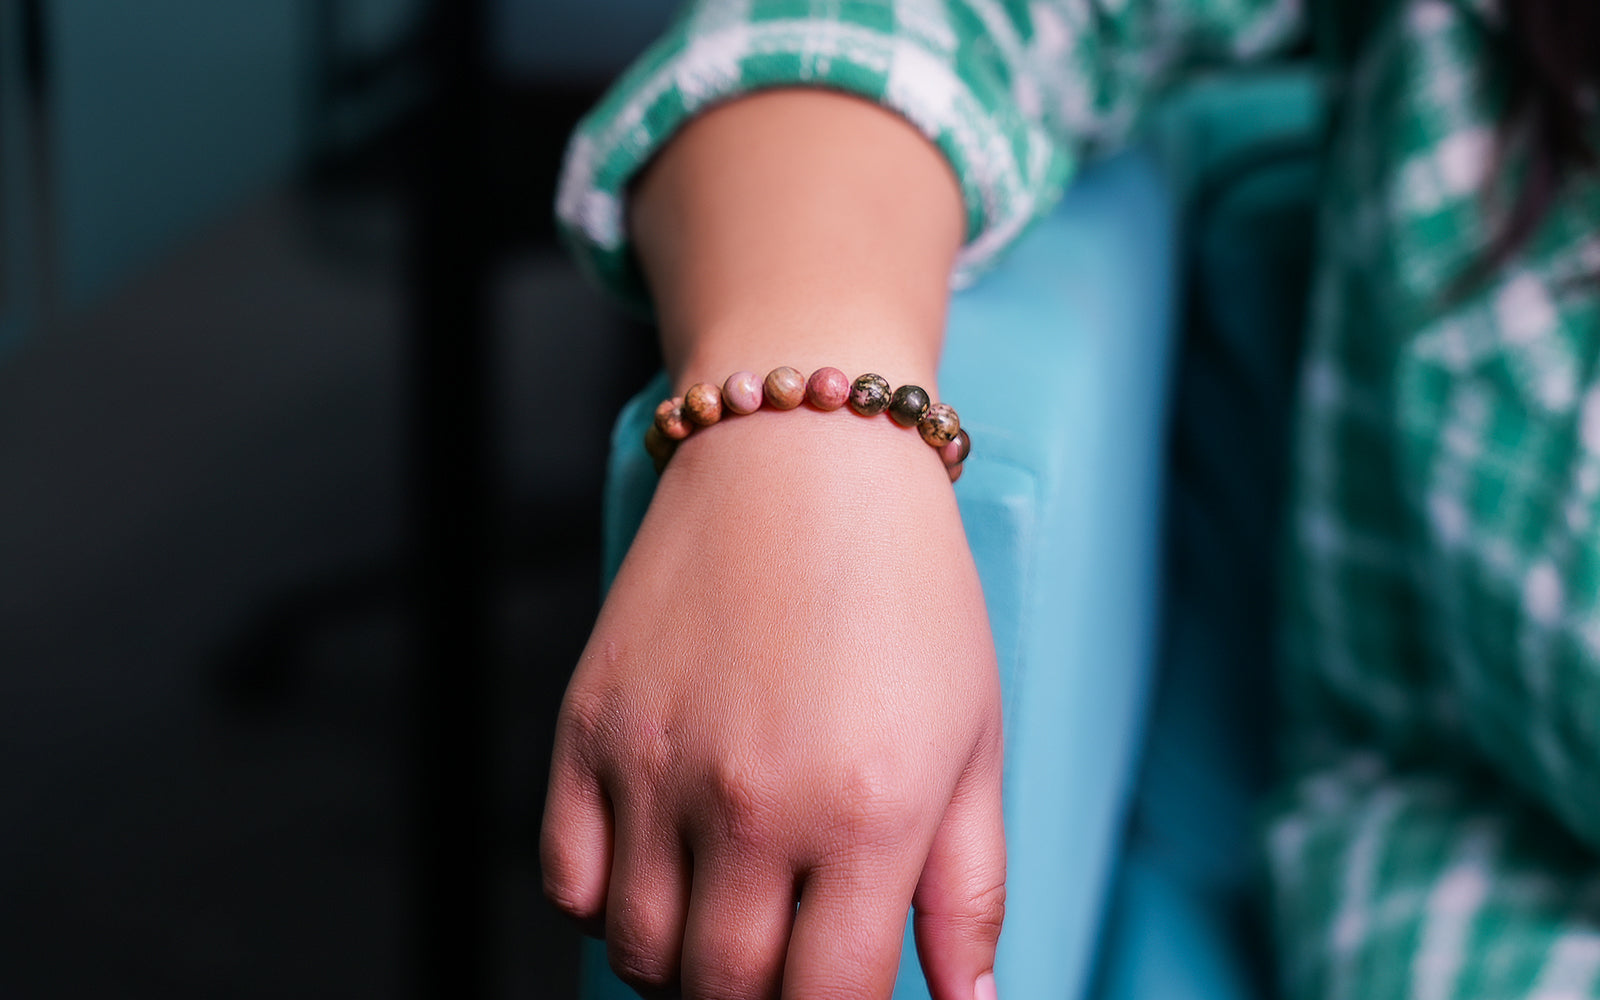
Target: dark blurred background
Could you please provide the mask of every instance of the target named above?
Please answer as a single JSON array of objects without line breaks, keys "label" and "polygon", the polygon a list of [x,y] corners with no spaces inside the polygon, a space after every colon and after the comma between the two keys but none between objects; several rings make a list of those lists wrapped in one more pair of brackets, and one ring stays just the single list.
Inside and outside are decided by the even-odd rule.
[{"label": "dark blurred background", "polygon": [[557,246],[549,213],[561,148],[577,116],[670,15],[670,0],[223,0],[0,0],[0,997],[570,997],[575,986],[577,936],[541,899],[536,839],[555,704],[598,606],[598,498],[610,418],[656,366],[649,335],[584,284]]}]

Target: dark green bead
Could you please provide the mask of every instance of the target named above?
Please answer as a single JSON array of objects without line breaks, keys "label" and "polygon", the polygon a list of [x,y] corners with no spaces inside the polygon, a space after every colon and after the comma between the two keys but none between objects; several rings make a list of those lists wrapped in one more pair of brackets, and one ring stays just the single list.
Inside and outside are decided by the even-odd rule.
[{"label": "dark green bead", "polygon": [[849,406],[857,413],[864,416],[874,416],[882,412],[889,406],[891,393],[889,382],[880,375],[869,373],[858,377],[852,385],[849,397]]},{"label": "dark green bead", "polygon": [[895,390],[890,400],[889,411],[891,418],[902,427],[911,427],[917,424],[932,402],[927,392],[919,386],[905,385]]}]

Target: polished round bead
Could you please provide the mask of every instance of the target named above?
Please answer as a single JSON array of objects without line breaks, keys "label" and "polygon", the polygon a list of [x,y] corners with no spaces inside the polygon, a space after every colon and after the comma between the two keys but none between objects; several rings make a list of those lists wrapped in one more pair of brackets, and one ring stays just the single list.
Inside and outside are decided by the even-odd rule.
[{"label": "polished round bead", "polygon": [[971,445],[971,440],[966,430],[960,430],[953,439],[939,448],[939,455],[944,465],[948,467],[960,465],[970,455]]},{"label": "polished round bead", "polygon": [[742,415],[752,413],[761,407],[763,396],[762,380],[754,372],[740,371],[728,377],[722,389],[722,401],[725,407],[733,413]]},{"label": "polished round bead", "polygon": [[798,370],[788,366],[782,366],[772,370],[766,377],[764,385],[764,393],[767,404],[777,410],[790,410],[799,405],[805,397],[806,379]]},{"label": "polished round bead", "polygon": [[947,473],[951,483],[955,483],[961,476],[964,468],[963,464],[958,463],[947,467]]},{"label": "polished round bead", "polygon": [[654,463],[657,472],[661,471],[676,449],[676,442],[666,436],[659,428],[652,424],[647,430],[644,436],[644,447]]},{"label": "polished round bead", "polygon": [[887,380],[878,374],[869,373],[860,376],[854,382],[850,390],[849,403],[852,410],[863,416],[874,416],[884,411],[889,405],[891,394],[890,386]]},{"label": "polished round bead", "polygon": [[720,390],[714,385],[702,382],[691,386],[684,395],[684,411],[689,420],[697,426],[708,426],[720,420],[723,408]]},{"label": "polished round bead", "polygon": [[919,386],[911,385],[904,385],[895,390],[890,399],[889,412],[892,419],[902,427],[911,427],[918,423],[930,405],[930,398],[927,392]]},{"label": "polished round bead", "polygon": [[686,438],[692,430],[684,411],[684,401],[682,397],[673,397],[660,403],[654,413],[654,425],[669,439],[676,441]]},{"label": "polished round bead", "polygon": [[843,406],[851,395],[851,382],[841,370],[831,367],[824,367],[815,371],[807,381],[806,392],[807,401],[818,409],[826,411],[836,410]]},{"label": "polished round bead", "polygon": [[918,424],[918,430],[924,441],[933,447],[940,447],[952,441],[960,431],[959,418],[954,408],[945,403],[935,403],[928,406]]}]

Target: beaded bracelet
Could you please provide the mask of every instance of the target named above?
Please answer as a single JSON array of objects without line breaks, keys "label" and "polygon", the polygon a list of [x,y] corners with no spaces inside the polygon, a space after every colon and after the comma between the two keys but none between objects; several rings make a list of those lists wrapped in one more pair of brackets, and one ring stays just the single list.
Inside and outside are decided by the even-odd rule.
[{"label": "beaded bracelet", "polygon": [[776,410],[792,410],[804,402],[821,411],[838,410],[847,403],[856,414],[871,417],[887,411],[893,421],[904,428],[916,427],[924,441],[937,450],[952,483],[958,480],[972,444],[953,406],[932,402],[927,392],[919,386],[905,385],[891,391],[889,381],[871,372],[851,381],[839,368],[821,367],[807,379],[795,368],[783,366],[771,370],[764,380],[746,370],[731,375],[721,388],[704,382],[691,385],[683,395],[664,400],[655,408],[654,421],[644,436],[644,446],[660,473],[681,441],[698,428],[710,426],[727,415],[749,415],[765,405]]}]

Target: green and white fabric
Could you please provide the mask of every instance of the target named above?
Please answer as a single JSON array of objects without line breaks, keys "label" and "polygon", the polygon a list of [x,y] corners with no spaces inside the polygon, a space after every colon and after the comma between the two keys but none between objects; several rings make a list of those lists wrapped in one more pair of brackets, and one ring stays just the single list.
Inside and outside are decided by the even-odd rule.
[{"label": "green and white fabric", "polygon": [[689,116],[717,101],[761,87],[807,85],[849,90],[901,113],[936,143],[961,178],[970,229],[956,280],[975,275],[1053,202],[1080,159],[1121,139],[1162,83],[1195,67],[1281,51],[1311,26],[1338,79],[1299,411],[1283,590],[1289,781],[1272,805],[1264,839],[1285,995],[1297,998],[1600,998],[1600,281],[1600,182],[1592,176],[1570,186],[1529,245],[1486,281],[1462,285],[1499,221],[1520,162],[1496,154],[1508,83],[1494,56],[1500,15],[1492,0],[1332,1],[1305,11],[1289,0],[708,0],[688,7],[672,29],[617,85],[573,139],[558,208],[579,258],[622,295],[643,296],[622,223],[626,182]]},{"label": "green and white fabric", "polygon": [[999,0],[707,0],[686,5],[668,32],[633,65],[584,123],[571,143],[557,207],[583,263],[605,283],[634,299],[643,298],[638,274],[627,252],[622,196],[624,186],[662,142],[698,111],[737,94],[779,86],[821,86],[857,94],[904,115],[940,147],[961,181],[968,213],[968,241],[957,266],[956,283],[964,283],[1052,205],[1084,150],[1121,138],[1151,87],[1185,64],[1246,57],[1270,48],[1296,27],[1295,5],[1278,0],[1196,0],[1184,3],[1006,2]]}]

